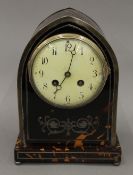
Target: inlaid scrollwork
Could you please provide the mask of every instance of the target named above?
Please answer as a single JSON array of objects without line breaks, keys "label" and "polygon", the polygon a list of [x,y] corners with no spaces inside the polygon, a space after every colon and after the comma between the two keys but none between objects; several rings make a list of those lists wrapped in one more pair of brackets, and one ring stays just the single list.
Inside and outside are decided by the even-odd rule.
[{"label": "inlaid scrollwork", "polygon": [[88,116],[77,119],[79,120],[74,121],[69,118],[68,118],[65,120],[58,120],[60,119],[53,117],[55,118],[48,116],[43,116],[45,117],[40,116],[38,117],[38,121],[41,127],[41,131],[44,133],[48,131],[48,135],[59,134],[66,132],[66,135],[70,136],[71,132],[76,133],[86,133],[98,128],[99,123],[99,119],[96,115],[95,117],[93,116],[88,115]]}]

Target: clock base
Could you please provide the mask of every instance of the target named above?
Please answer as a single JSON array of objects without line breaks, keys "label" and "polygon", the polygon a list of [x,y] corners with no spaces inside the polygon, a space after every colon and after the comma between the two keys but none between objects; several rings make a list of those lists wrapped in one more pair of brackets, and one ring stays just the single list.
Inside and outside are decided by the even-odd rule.
[{"label": "clock base", "polygon": [[18,165],[17,161],[19,164],[24,163],[111,163],[118,166],[120,164],[121,160],[121,148],[118,139],[117,140],[117,144],[114,146],[113,147],[108,145],[100,146],[83,146],[85,147],[81,149],[70,147],[72,148],[66,147],[58,147],[53,145],[47,146],[43,145],[45,144],[40,144],[35,146],[34,144],[28,144],[25,148],[23,145],[20,138],[18,137],[15,148],[14,152],[15,160],[16,164]]}]

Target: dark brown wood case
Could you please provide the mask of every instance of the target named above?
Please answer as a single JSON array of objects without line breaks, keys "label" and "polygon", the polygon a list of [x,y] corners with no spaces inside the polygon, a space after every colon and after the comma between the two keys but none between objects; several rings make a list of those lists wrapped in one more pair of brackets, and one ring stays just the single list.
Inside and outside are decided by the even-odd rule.
[{"label": "dark brown wood case", "polygon": [[[84,14],[76,10],[69,8],[57,12],[48,17],[38,26],[31,39],[24,50],[19,66],[18,75],[18,103],[20,127],[19,135],[16,144],[14,153],[15,155],[15,161],[17,165],[24,162],[59,163],[57,162],[68,163],[114,163],[115,165],[119,165],[121,158],[121,149],[116,132],[116,118],[117,104],[118,82],[118,66],[116,58],[110,46],[98,25],[90,18]],[[97,44],[100,49],[101,49],[110,68],[110,73],[103,89],[99,96],[93,101],[85,106],[73,109],[65,109],[57,108],[47,103],[40,99],[33,89],[29,81],[28,70],[28,66],[27,66],[30,56],[35,48],[43,41],[49,37],[61,33],[74,33],[82,35],[90,39]]]}]

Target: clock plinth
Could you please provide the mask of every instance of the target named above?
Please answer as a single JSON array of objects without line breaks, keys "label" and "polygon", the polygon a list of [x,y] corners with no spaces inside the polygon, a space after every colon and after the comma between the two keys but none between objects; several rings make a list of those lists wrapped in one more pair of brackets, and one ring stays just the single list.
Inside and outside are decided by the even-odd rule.
[{"label": "clock plinth", "polygon": [[18,137],[16,144],[14,153],[15,155],[15,160],[16,164],[26,163],[30,162],[37,163],[111,163],[115,165],[119,165],[121,161],[121,149],[118,138],[115,146],[111,146],[106,144],[97,146],[99,145],[94,146],[84,145],[81,144],[82,146],[76,148],[74,144],[70,147],[66,146],[58,146],[54,144],[49,145],[41,144],[27,144],[26,148],[23,145],[20,138]]}]

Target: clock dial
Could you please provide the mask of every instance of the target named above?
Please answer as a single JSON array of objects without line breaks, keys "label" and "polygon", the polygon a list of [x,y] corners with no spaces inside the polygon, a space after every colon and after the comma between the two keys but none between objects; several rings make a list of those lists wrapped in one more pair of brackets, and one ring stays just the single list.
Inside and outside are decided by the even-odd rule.
[{"label": "clock dial", "polygon": [[93,42],[89,39],[80,35],[74,34],[60,34],[51,37],[43,42],[36,48],[31,57],[29,64],[29,75],[31,84],[33,88],[36,92],[41,98],[49,103],[59,107],[67,108],[71,108],[78,107],[90,102],[96,98],[99,94],[104,86],[106,80],[108,75],[109,69],[105,60],[105,58],[99,47]]}]

